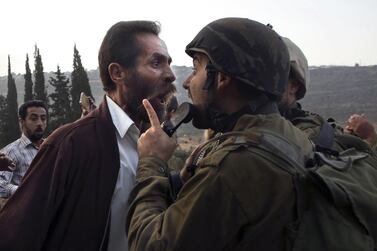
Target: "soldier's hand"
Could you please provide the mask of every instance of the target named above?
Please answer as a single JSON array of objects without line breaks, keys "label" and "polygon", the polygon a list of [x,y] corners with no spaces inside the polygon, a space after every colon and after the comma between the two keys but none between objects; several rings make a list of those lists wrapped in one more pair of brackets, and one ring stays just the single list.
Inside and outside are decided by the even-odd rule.
[{"label": "soldier's hand", "polygon": [[177,142],[176,135],[169,137],[162,129],[159,120],[155,111],[151,105],[148,100],[144,99],[143,102],[144,107],[146,110],[150,121],[151,127],[144,133],[140,137],[138,141],[138,147],[139,157],[154,156],[159,158],[164,161],[167,161],[172,155],[174,151],[177,146]]},{"label": "soldier's hand", "polygon": [[15,167],[15,166],[14,162],[3,153],[0,153],[0,171],[13,171]]}]

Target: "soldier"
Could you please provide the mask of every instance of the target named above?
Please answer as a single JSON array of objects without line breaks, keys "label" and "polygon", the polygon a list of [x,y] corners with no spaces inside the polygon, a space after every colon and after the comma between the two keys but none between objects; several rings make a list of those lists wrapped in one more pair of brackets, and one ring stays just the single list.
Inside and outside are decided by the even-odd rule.
[{"label": "soldier", "polygon": [[[289,120],[296,126],[307,133],[312,140],[319,134],[320,128],[324,121],[324,119],[317,114],[302,110],[301,104],[297,102],[305,96],[306,90],[306,86],[309,81],[309,72],[307,60],[300,48],[287,38],[282,38],[288,49],[290,57],[290,65],[289,80],[279,104],[279,109],[282,115]],[[307,120],[299,118],[311,118]]]},{"label": "soldier", "polygon": [[202,129],[211,129],[218,133],[225,133],[197,147],[190,157],[179,177],[184,184],[178,194],[174,194],[177,177],[170,175],[166,163],[176,146],[176,138],[170,138],[162,131],[155,113],[148,101],[143,100],[152,126],[139,138],[138,149],[140,157],[137,172],[137,184],[130,196],[130,206],[126,226],[131,250],[285,250],[285,229],[287,224],[295,220],[295,196],[292,175],[280,168],[281,162],[273,153],[252,147],[250,142],[270,141],[268,135],[276,135],[284,141],[283,145],[289,145],[302,150],[301,158],[311,151],[311,145],[303,133],[279,115],[277,101],[282,94],[288,78],[289,68],[289,54],[280,36],[270,28],[260,23],[244,18],[223,18],[206,25],[186,47],[186,53],[193,58],[194,69],[184,84],[193,102],[193,126]]},{"label": "soldier", "polygon": [[[309,81],[309,71],[307,59],[304,54],[297,45],[287,38],[282,38],[287,47],[290,55],[290,67],[289,80],[279,105],[279,109],[282,115],[293,123],[297,127],[305,132],[312,141],[319,146],[335,150],[340,152],[361,143],[359,139],[351,135],[345,135],[342,128],[331,118],[327,120],[315,113],[303,110],[298,100],[302,99],[306,93],[306,87]],[[345,141],[345,138],[348,138],[347,144],[339,141]],[[374,137],[371,134],[371,139]]]}]

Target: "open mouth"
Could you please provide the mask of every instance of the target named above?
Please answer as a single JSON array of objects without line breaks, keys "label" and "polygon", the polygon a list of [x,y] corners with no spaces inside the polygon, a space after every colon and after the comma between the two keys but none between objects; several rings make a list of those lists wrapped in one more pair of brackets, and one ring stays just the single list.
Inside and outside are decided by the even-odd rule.
[{"label": "open mouth", "polygon": [[156,94],[155,98],[156,98],[161,105],[167,105],[167,104],[173,95],[174,95],[175,91],[176,90],[172,90],[168,89],[169,90],[164,90]]},{"label": "open mouth", "polygon": [[166,105],[168,101],[170,95],[171,95],[170,91],[169,93],[161,94],[157,96],[157,99],[161,105]]},{"label": "open mouth", "polygon": [[175,85],[171,84],[158,90],[147,99],[156,103],[160,104],[162,106],[166,106],[168,103],[170,99],[174,94],[176,91]]}]

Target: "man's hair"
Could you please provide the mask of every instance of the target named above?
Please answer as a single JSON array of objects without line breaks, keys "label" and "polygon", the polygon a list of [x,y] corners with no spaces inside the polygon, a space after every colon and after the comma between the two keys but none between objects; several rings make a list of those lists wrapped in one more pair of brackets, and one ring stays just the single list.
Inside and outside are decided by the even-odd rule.
[{"label": "man's hair", "polygon": [[30,107],[41,107],[45,109],[46,113],[47,116],[48,114],[48,109],[46,105],[43,101],[39,100],[32,100],[24,103],[20,106],[18,112],[19,118],[22,118],[20,119],[25,120],[27,115],[27,109]]},{"label": "man's hair", "polygon": [[159,23],[150,21],[122,21],[113,25],[107,32],[102,42],[98,55],[100,76],[103,84],[103,89],[106,91],[115,90],[115,84],[111,79],[108,70],[108,66],[112,63],[117,63],[125,67],[135,67],[136,59],[141,52],[141,49],[136,39],[136,36],[143,33],[150,33],[158,36],[160,32],[160,27]]}]

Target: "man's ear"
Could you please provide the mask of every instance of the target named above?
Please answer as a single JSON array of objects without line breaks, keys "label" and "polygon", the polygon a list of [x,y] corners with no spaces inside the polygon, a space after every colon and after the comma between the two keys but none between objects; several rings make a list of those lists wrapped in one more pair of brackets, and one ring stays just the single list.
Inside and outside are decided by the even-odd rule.
[{"label": "man's ear", "polygon": [[300,87],[300,84],[293,80],[294,81],[290,80],[288,83],[288,84],[287,88],[289,89],[289,93],[290,95],[294,95],[295,96],[298,91]]},{"label": "man's ear", "polygon": [[24,125],[25,122],[20,116],[18,120],[19,122],[19,126],[22,132]]},{"label": "man's ear", "polygon": [[217,87],[219,90],[223,89],[227,89],[231,83],[231,77],[230,77],[227,75],[221,72],[218,72],[217,75]]},{"label": "man's ear", "polygon": [[126,73],[121,65],[117,63],[110,63],[108,67],[108,69],[109,75],[111,79],[114,83],[118,83],[119,81],[124,79],[126,77]]}]

